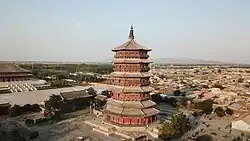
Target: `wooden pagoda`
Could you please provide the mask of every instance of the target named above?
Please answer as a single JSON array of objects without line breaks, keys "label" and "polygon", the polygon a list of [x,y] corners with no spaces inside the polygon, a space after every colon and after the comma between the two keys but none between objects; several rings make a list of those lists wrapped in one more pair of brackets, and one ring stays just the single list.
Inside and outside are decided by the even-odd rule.
[{"label": "wooden pagoda", "polygon": [[153,91],[153,88],[150,87],[150,75],[149,71],[150,69],[149,65],[150,63],[148,52],[152,50],[135,43],[133,28],[131,25],[131,28],[128,41],[112,50],[115,54],[114,59],[114,71],[112,74],[111,85],[109,89],[111,92],[111,98],[107,100],[107,103],[104,115],[104,121],[115,125],[124,126],[124,125],[131,126],[144,126],[150,124],[156,120],[156,115],[160,112],[154,108],[156,104],[152,101],[149,93]]}]

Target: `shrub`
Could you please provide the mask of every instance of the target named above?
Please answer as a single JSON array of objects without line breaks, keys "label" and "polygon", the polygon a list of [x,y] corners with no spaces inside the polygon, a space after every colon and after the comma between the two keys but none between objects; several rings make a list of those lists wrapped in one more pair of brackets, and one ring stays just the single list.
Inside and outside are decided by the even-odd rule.
[{"label": "shrub", "polygon": [[223,89],[225,88],[221,85],[222,84],[217,83],[213,85],[213,88],[218,88],[222,90]]},{"label": "shrub", "polygon": [[25,122],[26,125],[29,126],[33,125],[34,124],[34,120],[32,119],[26,119]]},{"label": "shrub", "polygon": [[19,137],[18,141],[26,141],[25,137]]},{"label": "shrub", "polygon": [[198,136],[195,140],[196,141],[213,141],[213,139],[211,135],[209,135],[205,134],[205,135]]},{"label": "shrub", "polygon": [[223,108],[219,107],[217,107],[214,111],[218,117],[222,117],[225,116],[225,112]]},{"label": "shrub", "polygon": [[209,100],[211,99],[200,102],[195,102],[193,103],[195,108],[198,109],[200,109],[201,110],[203,114],[211,114],[211,113],[213,110],[213,100]]},{"label": "shrub", "polygon": [[176,96],[180,96],[181,95],[181,91],[180,90],[176,90],[172,93]]},{"label": "shrub", "polygon": [[196,117],[202,116],[202,111],[198,110],[196,111],[195,111],[191,114]]},{"label": "shrub", "polygon": [[213,110],[213,101],[211,100],[206,100],[202,102],[202,108],[201,108],[204,114],[211,114]]},{"label": "shrub", "polygon": [[37,131],[31,131],[28,133],[29,139],[35,139],[39,136],[39,132]]},{"label": "shrub", "polygon": [[20,106],[18,105],[14,105],[14,106],[10,108],[9,113],[10,116],[13,117],[18,116],[22,114],[22,110]]},{"label": "shrub", "polygon": [[232,115],[233,115],[233,110],[229,109],[230,108],[226,108],[225,112],[227,113],[225,114]]},{"label": "shrub", "polygon": [[239,78],[238,81],[238,83],[243,83],[244,82],[244,78]]},{"label": "shrub", "polygon": [[40,124],[44,124],[48,123],[49,119],[45,118],[39,118],[35,120],[34,124],[39,125]]},{"label": "shrub", "polygon": [[17,130],[13,130],[11,133],[12,137],[17,138],[21,137],[20,136],[20,134]]}]

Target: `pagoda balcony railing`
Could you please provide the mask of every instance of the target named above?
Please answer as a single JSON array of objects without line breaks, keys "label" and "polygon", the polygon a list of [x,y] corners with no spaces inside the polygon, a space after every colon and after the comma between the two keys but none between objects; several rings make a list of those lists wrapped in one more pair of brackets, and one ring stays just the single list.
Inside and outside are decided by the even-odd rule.
[{"label": "pagoda balcony railing", "polygon": [[114,68],[114,71],[129,72],[147,72],[151,69],[148,67],[146,68],[139,68],[139,69],[137,68],[133,69],[129,68],[125,69],[127,68]]},{"label": "pagoda balcony railing", "polygon": [[141,97],[134,99],[136,98],[126,98],[122,97],[118,96],[120,97],[116,96],[111,96],[111,98],[116,100],[123,101],[138,101],[147,100],[151,100],[151,97],[150,96],[146,97]]},{"label": "pagoda balcony railing", "polygon": [[114,58],[135,58],[142,59],[146,59],[150,56],[148,55],[114,55]]},{"label": "pagoda balcony railing", "polygon": [[150,86],[151,83],[149,82],[150,83],[138,84],[127,84],[116,82],[118,83],[113,82],[115,83],[111,83],[111,85],[121,86],[126,87],[137,87]]}]

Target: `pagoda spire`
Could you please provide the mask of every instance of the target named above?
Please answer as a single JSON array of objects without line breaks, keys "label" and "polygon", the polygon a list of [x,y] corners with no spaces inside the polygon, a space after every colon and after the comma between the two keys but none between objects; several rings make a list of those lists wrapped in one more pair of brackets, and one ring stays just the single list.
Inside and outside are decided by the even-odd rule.
[{"label": "pagoda spire", "polygon": [[131,24],[131,28],[129,34],[129,39],[133,40],[134,38],[134,37],[133,24],[132,26]]}]

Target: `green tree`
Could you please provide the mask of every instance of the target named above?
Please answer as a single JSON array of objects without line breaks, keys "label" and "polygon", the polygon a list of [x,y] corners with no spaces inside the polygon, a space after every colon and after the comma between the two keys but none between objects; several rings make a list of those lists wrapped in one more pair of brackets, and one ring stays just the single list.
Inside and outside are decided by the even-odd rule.
[{"label": "green tree", "polygon": [[217,69],[219,70],[216,72],[221,73],[222,72],[221,69]]},{"label": "green tree", "polygon": [[18,116],[22,114],[22,109],[19,105],[15,105],[9,109],[9,115],[12,117]]},{"label": "green tree", "polygon": [[219,107],[217,107],[214,111],[218,117],[222,117],[225,116],[225,110],[223,108]]},{"label": "green tree", "polygon": [[163,127],[160,129],[162,136],[169,137],[174,137],[182,134],[186,132],[190,129],[190,126],[188,120],[184,114],[182,113],[176,113],[178,114],[173,114],[169,122],[164,123]]},{"label": "green tree", "polygon": [[93,95],[93,96],[97,95],[97,91],[92,87],[89,87],[87,90],[88,94]]},{"label": "green tree", "polygon": [[34,124],[34,120],[32,119],[26,119],[25,122],[26,125],[29,126],[33,125]]},{"label": "green tree", "polygon": [[180,96],[181,95],[181,91],[180,90],[176,90],[172,93],[176,96]]},{"label": "green tree", "polygon": [[59,95],[52,95],[48,101],[45,101],[45,109],[44,116],[50,119],[55,120],[59,120],[60,118],[60,113],[63,102],[61,96]]},{"label": "green tree", "polygon": [[232,110],[228,108],[226,108],[225,112],[229,115],[233,115],[233,110]]},{"label": "green tree", "polygon": [[204,114],[211,114],[213,110],[213,101],[211,100],[206,100],[202,102],[202,107],[201,107]]},{"label": "green tree", "polygon": [[109,94],[108,90],[104,90],[100,93],[103,95],[108,96]]},{"label": "green tree", "polygon": [[221,85],[222,84],[217,83],[213,85],[213,88],[218,88],[222,90],[223,89],[225,88]]},{"label": "green tree", "polygon": [[244,81],[244,77],[243,79],[242,77],[238,79],[238,83],[243,83]]}]

